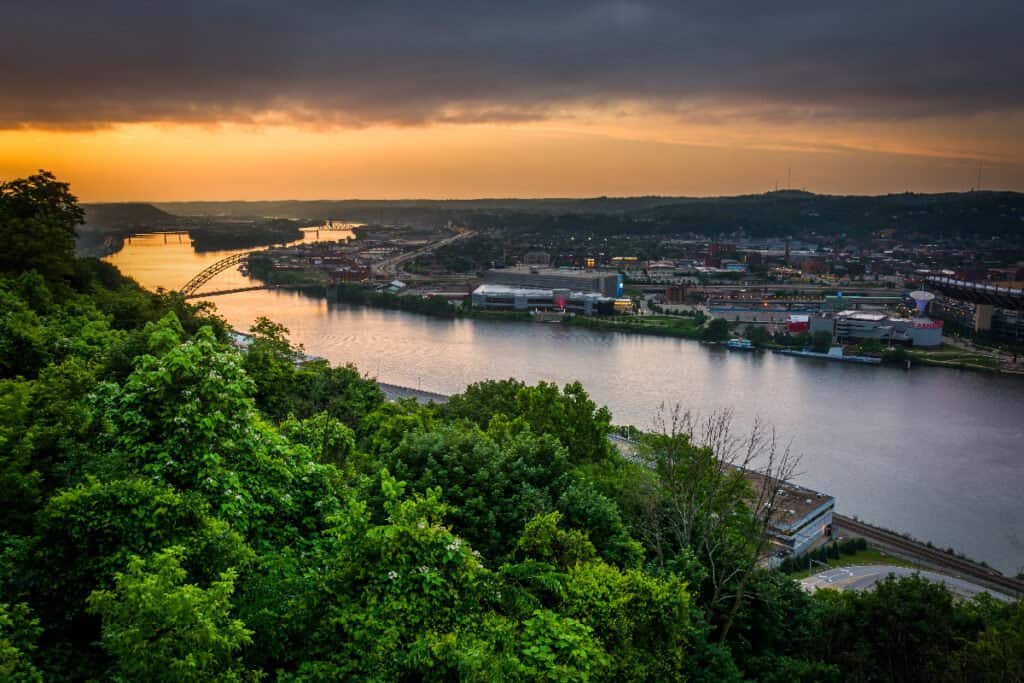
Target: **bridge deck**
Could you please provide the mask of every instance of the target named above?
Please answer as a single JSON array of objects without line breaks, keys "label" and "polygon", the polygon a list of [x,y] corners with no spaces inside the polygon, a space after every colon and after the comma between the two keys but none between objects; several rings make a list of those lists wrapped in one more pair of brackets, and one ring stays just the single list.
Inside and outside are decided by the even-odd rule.
[{"label": "bridge deck", "polygon": [[929,277],[924,280],[931,288],[936,290],[948,297],[962,301],[979,304],[986,304],[1013,310],[1024,310],[1024,290],[1021,289],[941,277]]}]

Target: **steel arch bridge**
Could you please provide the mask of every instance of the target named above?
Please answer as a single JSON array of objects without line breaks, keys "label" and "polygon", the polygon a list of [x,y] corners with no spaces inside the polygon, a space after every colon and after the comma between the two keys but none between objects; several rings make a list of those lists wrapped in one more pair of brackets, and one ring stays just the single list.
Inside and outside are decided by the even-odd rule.
[{"label": "steel arch bridge", "polygon": [[209,266],[196,275],[183,286],[179,291],[183,296],[188,297],[194,295],[197,290],[216,276],[232,267],[248,260],[249,256],[256,251],[249,251],[235,254],[220,260]]}]

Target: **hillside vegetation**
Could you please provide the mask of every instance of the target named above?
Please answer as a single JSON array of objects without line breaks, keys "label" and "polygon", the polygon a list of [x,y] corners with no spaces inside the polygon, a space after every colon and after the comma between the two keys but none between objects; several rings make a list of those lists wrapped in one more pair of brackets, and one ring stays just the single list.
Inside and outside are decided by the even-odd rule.
[{"label": "hillside vegetation", "polygon": [[757,564],[765,543],[765,522],[748,504],[755,492],[722,461],[730,459],[728,418],[709,422],[710,432],[683,421],[642,438],[635,462],[610,446],[611,415],[577,384],[528,386],[512,380],[475,384],[443,406],[385,402],[378,386],[353,368],[303,362],[281,326],[261,318],[247,353],[234,348],[216,311],[145,291],[104,262],[74,257],[73,231],[83,215],[68,187],[45,174],[0,184],[0,236],[11,248],[0,264],[0,680],[240,681],[245,680],[476,681],[1006,681],[1024,676],[1024,607],[985,599],[958,603],[945,588],[916,578],[887,581],[872,593],[803,592],[791,578]]}]

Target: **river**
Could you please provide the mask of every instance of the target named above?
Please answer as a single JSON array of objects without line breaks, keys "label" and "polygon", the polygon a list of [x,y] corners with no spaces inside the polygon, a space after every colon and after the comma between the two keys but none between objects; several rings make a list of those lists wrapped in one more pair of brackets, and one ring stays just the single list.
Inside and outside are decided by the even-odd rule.
[{"label": "river", "polygon": [[[513,377],[527,381],[582,382],[594,400],[611,408],[616,423],[649,427],[660,406],[678,406],[705,414],[718,409],[733,410],[736,424],[747,429],[758,416],[771,424],[802,458],[797,482],[836,497],[838,511],[959,551],[1013,574],[1024,566],[1024,379],[936,368],[891,369],[756,353],[730,352],[684,340],[588,330],[554,325],[474,320],[443,320],[412,314],[334,304],[286,291],[254,291],[213,298],[220,313],[236,328],[245,330],[257,316],[265,315],[291,329],[292,340],[334,363],[352,363],[384,382],[452,394],[476,380]],[[148,287],[177,288],[204,267],[232,252],[195,254],[189,245],[152,236],[135,238],[109,260]],[[207,287],[222,290],[248,281],[233,270],[217,277]]]}]

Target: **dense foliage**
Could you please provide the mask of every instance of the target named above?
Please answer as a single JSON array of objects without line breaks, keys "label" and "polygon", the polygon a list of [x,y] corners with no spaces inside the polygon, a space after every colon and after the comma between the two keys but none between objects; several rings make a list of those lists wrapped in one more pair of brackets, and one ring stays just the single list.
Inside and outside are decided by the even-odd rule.
[{"label": "dense foliage", "polygon": [[66,187],[41,174],[0,193],[0,231],[18,236],[22,259],[3,262],[0,285],[0,680],[611,680],[618,681],[1019,680],[1024,666],[1024,607],[986,600],[958,603],[944,588],[914,578],[888,582],[874,593],[805,593],[784,574],[759,567],[744,478],[722,469],[716,451],[681,434],[643,437],[635,462],[610,446],[611,416],[577,384],[528,386],[513,380],[476,384],[441,407],[385,402],[378,386],[352,368],[305,361],[282,327],[261,318],[247,352],[230,345],[222,320],[173,296],[149,294],[102,262],[79,260],[52,235],[69,235],[80,216]]}]

